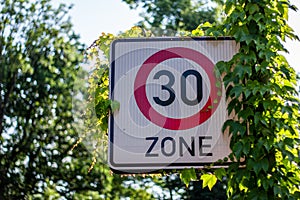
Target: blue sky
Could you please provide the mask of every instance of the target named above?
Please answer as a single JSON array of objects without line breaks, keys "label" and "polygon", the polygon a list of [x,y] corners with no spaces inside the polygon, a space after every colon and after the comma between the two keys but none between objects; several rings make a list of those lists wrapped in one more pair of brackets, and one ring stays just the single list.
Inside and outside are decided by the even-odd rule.
[{"label": "blue sky", "polygon": [[[129,29],[137,22],[142,19],[139,16],[139,12],[134,10],[130,10],[128,5],[120,0],[54,0],[54,2],[58,2],[73,3],[74,6],[70,13],[75,30],[81,37],[81,41],[88,45],[90,45],[93,41],[97,39],[99,35],[103,32],[116,34],[121,31]],[[300,41],[287,41],[286,46],[290,53],[286,55],[287,58],[292,67],[296,68],[296,71],[300,73]],[[298,36],[300,36],[300,11],[296,12],[291,11],[289,17],[289,25],[294,29]],[[292,4],[295,4],[300,10],[300,0],[290,0]]]},{"label": "blue sky", "polygon": [[136,23],[142,19],[139,15],[138,11],[134,10],[130,10],[128,5],[120,0],[70,0],[66,1],[60,0],[58,1],[68,3],[70,2],[74,4],[74,6],[70,13],[71,15],[75,30],[81,35],[82,41],[88,45],[98,38],[98,37],[102,32],[109,33],[117,34],[118,32],[127,30],[131,28]]}]

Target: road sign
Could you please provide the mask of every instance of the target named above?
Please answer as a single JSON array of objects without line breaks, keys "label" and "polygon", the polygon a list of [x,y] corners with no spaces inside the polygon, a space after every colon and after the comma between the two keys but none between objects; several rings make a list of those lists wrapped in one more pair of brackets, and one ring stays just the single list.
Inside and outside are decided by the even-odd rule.
[{"label": "road sign", "polygon": [[115,40],[111,46],[110,93],[110,99],[120,102],[120,108],[110,116],[109,129],[109,163],[112,169],[124,172],[148,172],[152,170],[194,167],[202,167],[218,161],[229,155],[230,151],[228,135],[222,134],[221,129],[223,124],[227,117],[223,86],[214,67],[217,62],[230,60],[239,48],[235,41],[229,38],[222,38],[216,39],[208,37],[194,38],[147,38],[123,39]]}]

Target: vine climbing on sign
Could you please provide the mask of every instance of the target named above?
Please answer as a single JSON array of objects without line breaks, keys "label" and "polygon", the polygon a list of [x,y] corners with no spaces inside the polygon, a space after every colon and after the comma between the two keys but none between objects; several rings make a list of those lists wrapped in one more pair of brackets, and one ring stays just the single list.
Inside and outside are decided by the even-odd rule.
[{"label": "vine climbing on sign", "polygon": [[231,61],[218,63],[216,67],[224,75],[223,80],[226,90],[226,95],[228,102],[228,114],[234,114],[235,117],[225,122],[223,130],[228,129],[231,135],[231,145],[232,153],[229,158],[236,161],[229,166],[225,173],[228,179],[228,185],[227,194],[230,199],[300,199],[300,193],[299,128],[299,101],[297,97],[296,84],[297,79],[295,71],[280,52],[287,52],[283,45],[286,38],[299,40],[287,23],[289,8],[295,11],[298,10],[287,0],[264,0],[260,1],[246,0],[227,0],[225,7],[225,12],[227,16],[222,26],[208,28],[205,34],[222,35],[229,35],[234,37],[236,41],[240,43],[240,50]]}]

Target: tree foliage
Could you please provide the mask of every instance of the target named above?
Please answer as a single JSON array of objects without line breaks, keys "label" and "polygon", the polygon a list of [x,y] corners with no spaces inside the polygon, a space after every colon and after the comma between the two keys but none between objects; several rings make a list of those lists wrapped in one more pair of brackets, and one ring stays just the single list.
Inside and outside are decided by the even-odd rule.
[{"label": "tree foliage", "polygon": [[[63,4],[56,8],[52,7],[50,1],[42,0],[34,2],[26,1],[3,1],[1,2],[0,39],[0,64],[1,68],[0,75],[0,124],[1,144],[0,157],[0,182],[1,186],[0,191],[1,199],[13,198],[22,199],[31,196],[39,196],[52,190],[56,191],[57,195],[69,198],[77,191],[94,190],[101,190],[104,184],[99,178],[94,180],[87,178],[87,168],[89,164],[89,153],[81,145],[77,150],[69,152],[77,139],[72,123],[72,96],[77,91],[73,90],[75,78],[80,71],[79,62],[83,59],[79,49],[84,49],[78,41],[78,36],[72,32],[72,26],[66,15],[69,8]],[[79,187],[77,182],[85,183]]]},{"label": "tree foliage", "polygon": [[153,33],[170,34],[170,31],[191,31],[195,29],[199,24],[206,22],[210,22],[212,23],[221,20],[220,9],[223,4],[223,0],[199,0],[195,1],[189,0],[177,0],[173,1],[169,0],[122,0],[125,2],[132,8],[142,7],[144,11],[141,15],[144,20],[138,23],[143,27],[145,26],[151,29]]},{"label": "tree foliage", "polygon": [[229,158],[234,161],[229,167],[226,173],[228,180],[228,196],[232,199],[300,199],[300,173],[299,150],[299,102],[296,89],[296,74],[294,69],[290,67],[282,52],[287,52],[282,43],[287,38],[299,40],[287,23],[289,8],[296,10],[288,0],[266,0],[262,1],[240,0],[227,0],[225,7],[225,12],[227,16],[222,26],[209,28],[205,34],[233,36],[240,44],[241,48],[231,61],[218,63],[217,68],[221,74],[226,74],[222,77],[226,90],[226,95],[228,102],[228,114],[234,114],[233,118],[225,122],[223,130],[228,129],[231,135],[231,145],[232,153]]},{"label": "tree foliage", "polygon": [[[100,163],[94,166],[94,170],[89,170],[91,163],[91,154],[82,143],[76,143],[78,137],[77,133],[78,129],[75,125],[72,104],[76,106],[81,104],[80,98],[74,98],[85,85],[78,83],[77,79],[83,79],[86,74],[79,65],[83,60],[83,45],[78,42],[79,37],[74,33],[67,13],[71,7],[62,4],[57,7],[53,6],[50,0],[39,0],[35,1],[25,0],[12,1],[8,0],[0,0],[0,199],[84,199],[88,198],[99,199],[118,199],[122,197],[134,196],[139,199],[148,199],[152,196],[145,192],[144,187],[139,190],[132,189],[130,184],[123,184],[127,178],[116,176],[112,176],[108,167]],[[74,144],[78,146],[72,150]]]}]

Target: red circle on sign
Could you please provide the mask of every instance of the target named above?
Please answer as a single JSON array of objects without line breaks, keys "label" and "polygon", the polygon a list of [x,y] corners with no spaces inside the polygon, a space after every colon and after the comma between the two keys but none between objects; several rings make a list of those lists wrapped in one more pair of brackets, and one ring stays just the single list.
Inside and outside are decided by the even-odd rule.
[{"label": "red circle on sign", "polygon": [[[210,118],[213,113],[214,113],[220,102],[220,95],[218,95],[218,89],[220,89],[216,87],[216,78],[214,74],[214,64],[204,55],[197,51],[188,48],[180,47],[173,47],[175,48],[170,48],[159,51],[151,56],[143,63],[141,67],[137,73],[136,78],[134,84],[134,96],[138,106],[140,110],[146,118],[155,124],[161,127],[172,130],[184,130],[188,129],[193,128],[203,123]],[[182,58],[194,61],[204,69],[208,76],[210,81],[210,94],[208,99],[206,103],[202,109],[198,112],[191,116],[184,118],[173,118],[167,117],[163,115],[158,112],[153,108],[148,100],[146,93],[146,82],[149,75],[152,70],[160,63],[166,60],[175,58]]]}]

